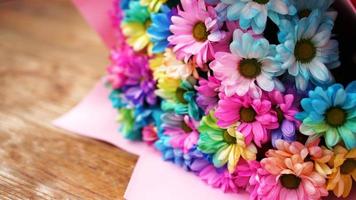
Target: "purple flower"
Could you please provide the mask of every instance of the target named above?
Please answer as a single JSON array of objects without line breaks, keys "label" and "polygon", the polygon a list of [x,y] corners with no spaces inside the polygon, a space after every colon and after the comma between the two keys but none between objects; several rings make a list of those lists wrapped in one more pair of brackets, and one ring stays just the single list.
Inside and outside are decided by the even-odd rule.
[{"label": "purple flower", "polygon": [[207,115],[211,109],[215,108],[217,104],[219,99],[218,95],[220,86],[220,81],[213,76],[209,76],[207,80],[203,78],[199,78],[199,86],[196,87],[198,97],[197,98],[197,103],[201,109],[202,108],[205,112]]}]

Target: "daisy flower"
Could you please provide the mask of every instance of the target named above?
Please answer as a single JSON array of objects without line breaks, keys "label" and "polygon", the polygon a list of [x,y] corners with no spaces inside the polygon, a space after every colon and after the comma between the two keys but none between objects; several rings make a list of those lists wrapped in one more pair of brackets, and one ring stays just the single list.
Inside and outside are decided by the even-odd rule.
[{"label": "daisy flower", "polygon": [[124,11],[125,15],[121,25],[122,30],[123,34],[127,37],[126,41],[134,50],[138,52],[147,48],[148,53],[151,54],[153,45],[150,41],[150,38],[147,32],[148,27],[151,25],[151,21],[150,14],[147,7],[143,6],[137,1],[130,1],[128,9]]},{"label": "daisy flower", "polygon": [[205,112],[205,114],[207,114],[213,109],[216,107],[219,99],[218,95],[219,93],[220,84],[221,84],[219,80],[214,77],[216,76],[210,76],[206,79],[202,78],[199,79],[199,83],[196,87],[197,93],[197,100],[196,98],[197,103]]},{"label": "daisy flower", "polygon": [[164,4],[169,0],[140,0],[141,5],[146,6],[150,12],[158,12],[163,4]]},{"label": "daisy flower", "polygon": [[203,118],[199,127],[200,134],[198,144],[198,149],[204,153],[211,154],[213,155],[213,162],[214,166],[219,168],[227,164],[228,172],[232,173],[236,170],[236,166],[241,156],[246,160],[255,160],[257,151],[256,147],[252,144],[246,145],[244,136],[233,127],[227,129],[222,129],[216,124],[216,120],[213,115],[213,111],[211,113]]},{"label": "daisy flower", "polygon": [[279,36],[280,43],[277,47],[278,56],[281,61],[283,61],[282,68],[287,69],[289,74],[295,77],[296,86],[300,90],[306,90],[309,80],[311,80],[316,84],[323,85],[331,83],[333,80],[332,74],[327,70],[340,66],[338,51],[338,42],[335,40],[331,40],[331,32],[334,24],[328,20],[324,20],[319,11],[317,11],[312,13],[309,17],[303,18],[295,25],[287,21],[282,22],[280,29],[286,33],[283,37]]},{"label": "daisy flower", "polygon": [[338,84],[332,85],[326,89],[322,89],[321,87],[317,87],[309,92],[309,96],[301,101],[301,104],[304,110],[302,113],[298,113],[296,117],[302,121],[302,124],[300,130],[303,134],[314,137],[325,136],[326,145],[330,148],[334,146],[342,140],[348,149],[356,148],[356,83],[354,80],[345,90],[342,85]]},{"label": "daisy flower", "polygon": [[197,129],[198,125],[198,123],[187,115],[178,115],[174,113],[166,112],[168,113],[163,114],[162,119],[163,123],[162,126],[163,130],[163,134],[169,136],[170,138],[170,143],[173,148],[180,149],[185,153],[186,153],[196,145],[199,137],[199,133]]},{"label": "daisy flower", "polygon": [[157,130],[156,126],[152,125],[154,124],[150,124],[148,125],[144,127],[143,126],[142,133],[142,140],[148,144],[150,145],[154,143],[154,142],[158,140]]},{"label": "daisy flower", "polygon": [[[238,164],[235,172],[239,178],[238,186],[242,188],[244,188],[251,194],[254,189],[253,185],[256,180],[257,178],[258,180],[258,175],[257,171],[261,168],[261,166],[259,162],[255,160],[247,161],[241,159]],[[253,198],[252,194],[250,199],[254,199]]]},{"label": "daisy flower", "polygon": [[273,111],[272,108],[271,102],[265,99],[253,99],[248,96],[241,97],[236,95],[229,97],[221,94],[215,114],[215,116],[218,120],[217,123],[220,127],[227,128],[233,125],[237,126],[237,131],[242,133],[245,137],[246,143],[249,144],[253,140],[257,146],[261,147],[261,143],[268,142],[270,130],[278,128],[278,120]]},{"label": "daisy flower", "polygon": [[172,11],[166,6],[162,6],[161,11],[162,12],[151,14],[152,23],[148,29],[147,28],[147,32],[150,37],[151,42],[153,43],[153,47],[152,52],[155,53],[160,53],[164,52],[166,48],[167,48],[169,43],[167,39],[171,34],[169,27],[171,24]]},{"label": "daisy flower", "polygon": [[170,29],[173,35],[169,36],[168,40],[173,47],[174,52],[177,54],[178,59],[183,60],[187,62],[193,55],[196,62],[200,66],[201,66],[211,60],[214,54],[213,43],[218,42],[224,38],[225,34],[221,31],[219,29],[215,11],[212,6],[206,6],[203,0],[192,1],[188,0],[181,0],[181,7],[183,9],[178,8],[178,15],[171,18],[172,22]]},{"label": "daisy flower", "polygon": [[[261,166],[269,173],[263,177],[259,185],[259,199],[288,199],[292,198],[296,199],[319,200],[320,198],[328,195],[325,185],[326,181],[324,177],[314,170],[313,162],[304,161],[304,155],[300,155],[300,151],[295,151],[295,145],[279,145],[277,141],[277,150],[270,149],[266,155],[267,157],[261,160]],[[287,157],[279,155],[284,153],[292,155]],[[282,143],[284,141],[278,140]]]},{"label": "daisy flower", "polygon": [[181,81],[180,86],[174,91],[174,95],[169,99],[165,99],[162,103],[162,109],[165,111],[173,111],[178,114],[181,115],[188,115],[194,119],[199,121],[202,115],[202,111],[197,104],[196,99],[196,92],[194,88],[195,82],[193,78]]},{"label": "daisy flower", "polygon": [[267,94],[268,98],[271,102],[272,103],[272,107],[277,117],[279,125],[278,129],[272,131],[271,135],[272,141],[273,146],[275,147],[275,143],[278,139],[282,139],[288,141],[294,141],[296,138],[296,129],[298,129],[300,122],[294,118],[295,114],[298,113],[298,109],[295,106],[294,94],[288,94],[284,95],[279,91],[275,90]]},{"label": "daisy flower", "polygon": [[256,40],[250,33],[244,33],[238,29],[234,31],[233,41],[230,46],[231,53],[223,52],[219,52],[215,54],[215,60],[209,65],[214,72],[215,77],[221,81],[222,89],[226,95],[231,96],[234,94],[241,96],[248,94],[258,99],[262,94],[262,90],[270,92],[276,88],[280,89],[284,88],[275,77],[284,72],[280,67],[281,64],[274,58],[274,46],[269,44],[268,40],[261,38]]},{"label": "daisy flower", "polygon": [[322,1],[318,0],[294,0],[294,3],[297,10],[297,15],[299,19],[301,19],[305,17],[307,17],[313,12],[316,10],[318,10],[326,14],[327,10],[334,1],[335,0],[326,0]]},{"label": "daisy flower", "polygon": [[328,178],[327,189],[332,191],[337,197],[341,197],[345,198],[348,197],[352,188],[352,182],[356,180],[356,148],[349,151],[339,145],[334,148],[334,156],[330,163],[332,167],[332,174]]},{"label": "daisy flower", "polygon": [[227,10],[227,16],[228,20],[238,20],[241,28],[245,30],[251,27],[255,33],[262,33],[266,27],[267,17],[270,17],[274,22],[278,24],[279,20],[279,15],[294,15],[296,11],[294,5],[285,0],[225,0],[221,0],[222,3],[228,5]]}]

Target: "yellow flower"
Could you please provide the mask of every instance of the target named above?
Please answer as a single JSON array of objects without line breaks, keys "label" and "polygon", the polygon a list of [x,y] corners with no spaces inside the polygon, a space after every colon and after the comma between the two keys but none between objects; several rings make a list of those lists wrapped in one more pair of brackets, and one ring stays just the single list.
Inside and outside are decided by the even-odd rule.
[{"label": "yellow flower", "polygon": [[146,6],[147,6],[149,11],[152,12],[158,12],[161,6],[169,0],[142,0],[140,1],[141,5]]},{"label": "yellow flower", "polygon": [[131,46],[132,46],[135,51],[140,51],[147,47],[147,51],[149,55],[152,55],[152,51],[153,45],[150,40],[148,33],[147,35],[147,30],[149,22],[145,23],[145,24],[138,22],[122,22],[121,26],[123,33],[127,38],[127,43]]},{"label": "yellow flower", "polygon": [[332,190],[334,194],[338,197],[342,196],[344,198],[348,196],[351,190],[353,180],[356,181],[356,148],[349,151],[344,148],[345,147],[339,146],[334,147],[334,155],[329,163],[332,168],[332,173],[328,177],[327,189]]}]

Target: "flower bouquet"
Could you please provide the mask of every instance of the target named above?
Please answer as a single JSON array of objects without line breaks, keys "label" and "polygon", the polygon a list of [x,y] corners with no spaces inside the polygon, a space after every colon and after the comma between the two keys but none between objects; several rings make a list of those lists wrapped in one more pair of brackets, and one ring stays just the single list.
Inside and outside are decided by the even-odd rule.
[{"label": "flower bouquet", "polygon": [[355,31],[342,28],[345,19],[351,21],[350,29],[355,28],[354,17],[337,16],[344,7],[330,0],[123,0],[113,2],[112,22],[116,29],[117,43],[111,52],[111,63],[108,68],[107,83],[112,90],[110,97],[113,106],[118,112],[119,132],[128,140],[141,140],[161,152],[163,159],[174,163],[195,174],[212,187],[235,193],[245,189],[250,195],[250,199],[283,200],[287,199],[309,200],[320,199],[329,195],[348,197],[356,177],[356,85],[355,76],[351,72],[355,65],[352,55],[355,49],[352,43]]}]

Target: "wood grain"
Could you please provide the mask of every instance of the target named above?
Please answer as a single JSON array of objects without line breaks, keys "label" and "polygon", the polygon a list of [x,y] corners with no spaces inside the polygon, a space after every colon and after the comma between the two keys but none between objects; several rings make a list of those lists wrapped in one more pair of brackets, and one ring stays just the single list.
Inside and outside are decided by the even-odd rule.
[{"label": "wood grain", "polygon": [[0,199],[122,199],[126,187],[136,161],[136,157],[108,144],[75,135],[52,126],[51,121],[67,111],[80,101],[100,77],[104,75],[107,62],[108,52],[94,31],[93,32],[68,0],[0,0]]}]

